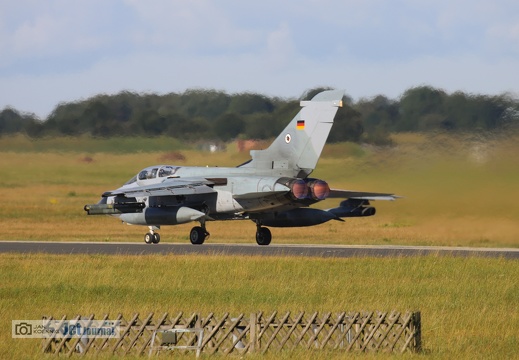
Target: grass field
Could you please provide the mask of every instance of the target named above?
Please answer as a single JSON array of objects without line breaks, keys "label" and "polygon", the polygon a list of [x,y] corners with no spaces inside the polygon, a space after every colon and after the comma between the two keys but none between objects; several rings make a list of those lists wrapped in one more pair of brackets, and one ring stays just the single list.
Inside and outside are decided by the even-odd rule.
[{"label": "grass field", "polygon": [[[422,337],[427,359],[517,358],[519,346],[519,315],[517,307],[519,296],[519,263],[513,260],[472,258],[428,257],[384,259],[361,258],[355,259],[271,258],[212,256],[204,257],[165,255],[153,256],[76,256],[0,254],[0,308],[0,359],[41,359],[38,340],[15,340],[10,338],[11,320],[94,313],[99,316],[121,312],[128,318],[134,313],[191,312],[238,313],[256,311],[299,311],[420,310],[422,314]],[[327,146],[313,176],[327,180],[332,187],[368,191],[394,192],[405,197],[394,202],[376,202],[377,216],[348,220],[344,223],[332,222],[311,228],[273,229],[273,243],[305,243],[479,246],[486,247],[519,247],[519,138],[489,139],[408,134],[395,137],[396,147],[383,149],[349,144],[335,144]],[[84,204],[97,202],[102,192],[116,188],[143,168],[152,164],[205,165],[233,166],[247,160],[248,154],[239,152],[231,144],[225,153],[203,153],[176,142],[167,148],[167,139],[159,139],[149,152],[140,151],[150,140],[136,139],[117,142],[83,139],[75,146],[74,139],[41,140],[36,142],[15,138],[0,140],[0,194],[4,205],[0,209],[1,239],[80,241],[141,241],[147,228],[122,225],[111,217],[87,217],[83,210]],[[251,222],[209,222],[210,242],[254,242],[255,225]],[[188,241],[189,224],[176,227],[164,227],[161,232],[163,242]],[[282,355],[286,358],[383,358],[387,356],[302,353]],[[318,204],[323,208],[336,206],[332,200]],[[397,358],[416,358],[424,355],[405,355]],[[180,154],[186,161],[170,161]],[[121,153],[115,144],[125,144]],[[278,358],[278,353],[266,358]]]},{"label": "grass field", "polygon": [[[413,134],[395,137],[396,147],[379,149],[351,144],[327,145],[316,170],[312,175],[327,180],[332,187],[364,191],[393,192],[404,197],[394,202],[374,202],[378,213],[373,217],[347,219],[346,224],[333,221],[315,227],[283,229],[273,228],[273,243],[299,243],[429,245],[498,247],[519,247],[519,137],[499,141],[439,136],[429,137]],[[80,139],[78,147],[81,151],[73,151],[73,139],[42,140],[26,147],[26,152],[12,144],[15,139],[2,139],[0,149],[12,148],[14,150],[0,152],[0,194],[4,204],[0,209],[1,239],[83,241],[142,241],[146,227],[121,225],[115,218],[86,215],[82,206],[97,202],[103,192],[117,188],[143,168],[153,164],[166,164],[209,166],[233,166],[248,159],[248,153],[239,153],[232,144],[226,152],[211,154],[180,147],[174,142],[170,151],[138,152],[84,152],[85,148],[110,149],[110,145],[94,140]],[[254,242],[255,226],[251,221],[209,222],[210,242]],[[164,227],[161,231],[162,241],[187,241],[191,224],[174,227]],[[135,139],[135,148],[139,149],[149,143],[149,139]],[[324,208],[334,207],[338,202],[329,200],[316,205]],[[171,161],[180,154],[185,157],[185,161]],[[157,140],[159,147],[167,142],[162,138]],[[52,149],[43,152],[33,149]]]},{"label": "grass field", "polygon": [[[484,358],[507,359],[517,358],[519,345],[519,313],[516,308],[519,297],[519,262],[514,260],[475,258],[426,257],[385,259],[356,258],[352,259],[278,258],[211,256],[117,256],[85,255],[77,256],[0,254],[0,271],[3,277],[0,291],[1,321],[0,358],[39,358],[39,340],[10,338],[11,319],[39,319],[43,314],[55,317],[96,314],[99,318],[107,312],[114,317],[120,312],[128,319],[137,311],[144,316],[150,312],[175,314],[179,311],[222,314],[228,312],[235,314],[259,311],[326,312],[373,310],[391,311],[420,310],[422,314],[422,338],[427,359],[461,359]],[[322,359],[342,355],[327,353]],[[314,358],[319,354],[311,353],[303,358]],[[279,354],[273,353],[268,359],[278,358]],[[364,355],[355,358],[372,358]]]}]

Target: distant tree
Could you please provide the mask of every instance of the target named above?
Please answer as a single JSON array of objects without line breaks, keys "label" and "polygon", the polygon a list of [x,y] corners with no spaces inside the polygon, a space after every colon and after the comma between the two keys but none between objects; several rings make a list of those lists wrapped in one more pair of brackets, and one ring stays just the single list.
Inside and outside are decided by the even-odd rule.
[{"label": "distant tree", "polygon": [[382,95],[379,95],[371,99],[362,99],[353,106],[360,114],[360,120],[364,128],[364,132],[361,137],[361,141],[377,145],[391,145],[390,134],[390,129],[393,129],[399,120],[399,107],[397,102]]},{"label": "distant tree", "polygon": [[27,125],[28,119],[23,117],[17,110],[8,107],[0,112],[0,134],[11,134],[19,132]]},{"label": "distant tree", "polygon": [[107,137],[113,136],[117,134],[118,126],[115,119],[115,116],[110,109],[101,99],[90,101],[81,117],[79,131],[82,133],[89,133],[94,136]]},{"label": "distant tree", "polygon": [[400,119],[393,130],[400,131],[408,131],[427,130],[427,119],[430,119],[430,115],[443,116],[446,118],[444,110],[444,105],[447,95],[444,91],[427,86],[422,86],[409,89],[402,96],[399,103],[400,115]]},{"label": "distant tree", "polygon": [[213,130],[217,137],[223,141],[227,141],[235,138],[244,131],[245,127],[245,122],[242,116],[238,114],[234,113],[228,113],[219,117],[214,123],[214,128]]},{"label": "distant tree", "polygon": [[232,95],[228,109],[228,112],[232,113],[232,112],[240,114],[245,115],[256,113],[271,113],[274,109],[274,105],[272,100],[263,95],[256,94],[250,93],[244,93],[240,94]]},{"label": "distant tree", "polygon": [[258,114],[249,115],[246,119],[246,124],[244,132],[245,136],[250,139],[265,139],[272,138],[276,136],[280,133],[284,126],[272,114],[262,113],[256,113]]},{"label": "distant tree", "polygon": [[113,97],[109,104],[111,111],[116,121],[120,123],[127,123],[131,119],[134,107],[136,106],[138,95],[133,93],[127,92],[121,92]]},{"label": "distant tree", "polygon": [[45,132],[49,135],[64,135],[73,136],[81,134],[81,130],[80,126],[81,122],[81,118],[87,105],[86,101],[81,102],[61,103],[60,102],[48,117],[45,123]]},{"label": "distant tree", "polygon": [[164,134],[181,139],[196,139],[209,138],[213,137],[210,130],[211,126],[207,119],[201,117],[189,118],[189,119],[183,115],[178,113],[167,114],[167,121],[168,127]]},{"label": "distant tree", "polygon": [[506,112],[510,105],[505,98],[498,96],[480,96],[476,98],[477,104],[476,108],[477,108],[480,115],[479,122],[482,127],[487,130],[493,130],[498,128],[504,124],[505,120],[504,116]]},{"label": "distant tree", "polygon": [[38,120],[36,120],[36,121],[27,125],[24,131],[31,138],[39,138],[45,135],[45,130],[44,123]]},{"label": "distant tree", "polygon": [[168,127],[167,118],[159,114],[156,110],[152,109],[144,109],[143,111],[137,114],[134,123],[136,126],[134,129],[138,131],[141,135],[154,136],[161,135]]},{"label": "distant tree", "polygon": [[210,119],[216,119],[227,111],[231,100],[229,95],[221,91],[209,90],[187,90],[181,97],[181,110],[189,117],[195,117],[199,116],[206,117]]},{"label": "distant tree", "polygon": [[276,108],[272,114],[273,120],[270,124],[272,127],[272,132],[274,132],[271,137],[277,136],[289,123],[293,118],[300,110],[300,106],[299,101],[295,100],[287,100],[285,101],[279,102]]},{"label": "distant tree", "polygon": [[[300,100],[310,100],[320,91],[331,89],[325,86],[306,90],[299,100],[270,97],[253,93],[245,93],[232,95],[216,90],[192,89],[180,94],[140,94],[124,91],[114,95],[98,95],[91,98],[75,102],[58,104],[44,122],[32,114],[23,114],[9,107],[0,111],[0,135],[24,132],[30,136],[59,135],[75,136],[85,134],[104,137],[145,135],[156,136],[164,134],[185,140],[220,138],[226,140],[242,134],[250,138],[261,139],[272,138],[278,135],[300,109]],[[475,95],[460,92],[450,93],[426,85],[409,89],[396,101],[381,95],[368,99],[362,99],[354,103],[350,97],[343,96],[343,108],[339,109],[328,141],[359,141],[380,144],[390,144],[390,132],[407,131],[484,131],[502,129],[509,131],[519,128],[519,103],[516,98],[505,94],[497,96]]]},{"label": "distant tree", "polygon": [[361,114],[348,105],[343,105],[343,107],[339,108],[335,117],[333,128],[328,138],[328,142],[338,142],[345,141],[358,142],[363,134],[364,130],[361,120]]},{"label": "distant tree", "polygon": [[369,100],[367,99],[362,99],[353,106],[361,115],[362,122],[367,132],[375,128],[382,128],[386,130],[393,128],[398,120],[399,114],[399,110],[398,103],[382,95],[379,95]]}]

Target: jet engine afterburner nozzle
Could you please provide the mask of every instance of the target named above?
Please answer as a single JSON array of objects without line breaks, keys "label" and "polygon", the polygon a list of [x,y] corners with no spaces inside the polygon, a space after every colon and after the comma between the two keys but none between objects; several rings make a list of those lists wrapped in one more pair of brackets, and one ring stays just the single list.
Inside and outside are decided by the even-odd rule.
[{"label": "jet engine afterburner nozzle", "polygon": [[291,191],[291,195],[294,199],[295,200],[301,200],[306,198],[308,194],[309,189],[307,184],[304,180],[300,179],[294,179],[289,183],[289,187]]},{"label": "jet engine afterburner nozzle", "polygon": [[312,180],[307,183],[307,185],[310,191],[311,197],[315,200],[322,200],[326,199],[329,195],[330,191],[330,188],[326,181],[317,179],[316,180]]}]

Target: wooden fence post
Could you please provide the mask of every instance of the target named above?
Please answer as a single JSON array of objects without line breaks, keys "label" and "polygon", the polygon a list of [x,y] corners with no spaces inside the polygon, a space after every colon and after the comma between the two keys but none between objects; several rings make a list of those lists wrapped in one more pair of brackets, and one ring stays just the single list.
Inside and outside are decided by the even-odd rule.
[{"label": "wooden fence post", "polygon": [[250,338],[249,340],[250,344],[249,348],[249,352],[253,353],[256,351],[257,341],[257,314],[255,313],[251,313],[250,316],[250,326],[249,330],[250,334]]},{"label": "wooden fence post", "polygon": [[420,311],[416,311],[413,315],[413,319],[410,326],[411,330],[414,334],[413,339],[413,345],[412,347],[414,352],[421,352],[422,350],[421,337],[421,313]]}]

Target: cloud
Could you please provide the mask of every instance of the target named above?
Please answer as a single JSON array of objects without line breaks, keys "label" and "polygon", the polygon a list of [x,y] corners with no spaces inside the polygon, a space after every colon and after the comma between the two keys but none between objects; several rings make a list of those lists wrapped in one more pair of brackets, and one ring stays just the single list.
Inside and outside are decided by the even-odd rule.
[{"label": "cloud", "polygon": [[210,51],[230,51],[251,45],[258,38],[256,33],[246,28],[241,28],[232,23],[232,13],[227,12],[216,2],[204,0],[186,2],[182,1],[155,1],[153,7],[147,2],[132,0],[124,1],[136,15],[137,21],[139,45],[149,41],[155,48],[163,47],[163,51],[168,52],[178,51],[194,53],[206,53]]},{"label": "cloud", "polygon": [[276,69],[285,68],[286,66],[290,66],[290,60],[294,57],[295,49],[290,30],[288,24],[282,23],[278,28],[268,34],[266,42],[267,46],[267,62],[272,69]]},{"label": "cloud", "polygon": [[16,29],[13,35],[12,42],[12,46],[15,53],[20,54],[39,52],[44,51],[49,46],[51,41],[59,32],[59,27],[53,19],[47,15],[39,16],[32,22],[26,22]]},{"label": "cloud", "polygon": [[25,111],[33,111],[44,117],[56,104],[102,93],[114,93],[122,90],[149,91],[162,93],[196,87],[208,87],[230,91],[257,91],[276,96],[298,96],[306,89],[320,85],[343,87],[354,97],[383,93],[391,97],[399,96],[406,88],[424,83],[442,87],[449,91],[458,89],[475,92],[492,93],[518,89],[519,45],[519,4],[511,0],[485,1],[481,0],[427,1],[338,0],[264,1],[259,2],[154,0],[150,2],[134,0],[80,0],[72,2],[65,0],[0,2],[0,108],[9,104]]}]

